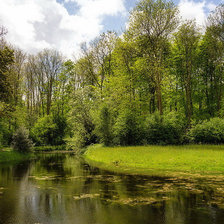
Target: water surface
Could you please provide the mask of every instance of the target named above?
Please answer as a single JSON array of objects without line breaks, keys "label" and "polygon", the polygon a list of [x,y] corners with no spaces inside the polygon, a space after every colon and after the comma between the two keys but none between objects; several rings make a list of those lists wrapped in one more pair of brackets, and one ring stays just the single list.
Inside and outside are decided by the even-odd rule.
[{"label": "water surface", "polygon": [[14,165],[0,165],[0,224],[92,224],[217,224],[224,223],[224,180],[217,178],[212,180],[194,179],[189,180],[185,179],[153,176],[151,177],[141,176],[121,175],[104,171],[89,165],[82,159],[70,154],[42,154],[34,161],[28,161]]}]

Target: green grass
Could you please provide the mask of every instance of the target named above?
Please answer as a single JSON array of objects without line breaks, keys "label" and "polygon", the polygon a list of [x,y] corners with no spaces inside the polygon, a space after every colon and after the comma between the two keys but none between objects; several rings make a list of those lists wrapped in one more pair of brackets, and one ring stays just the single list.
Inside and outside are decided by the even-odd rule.
[{"label": "green grass", "polygon": [[99,144],[94,146],[90,146],[85,154],[85,158],[91,163],[91,162],[98,166],[98,167],[113,171],[146,174],[169,174],[173,173],[202,174],[224,174],[224,145],[196,145],[174,146],[147,146],[125,147],[103,147]]},{"label": "green grass", "polygon": [[29,159],[32,157],[32,154],[28,153],[22,153],[16,152],[9,148],[5,148],[5,149],[0,150],[0,163],[17,162],[18,162]]}]

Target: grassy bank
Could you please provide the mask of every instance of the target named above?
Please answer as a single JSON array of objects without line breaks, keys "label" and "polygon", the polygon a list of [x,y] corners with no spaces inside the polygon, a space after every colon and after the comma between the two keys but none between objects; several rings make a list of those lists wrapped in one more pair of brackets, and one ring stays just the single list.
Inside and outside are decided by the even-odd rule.
[{"label": "grassy bank", "polygon": [[88,148],[87,152],[85,153],[85,157],[90,163],[104,169],[115,171],[136,174],[134,173],[143,174],[172,174],[176,173],[195,174],[224,174],[224,145],[198,145],[176,146],[141,146],[131,147],[103,147],[99,145],[95,145]]},{"label": "grassy bank", "polygon": [[10,148],[6,148],[8,149],[0,150],[0,163],[17,162],[18,162],[29,159],[33,156],[32,155],[31,153],[22,153],[16,152],[10,149]]}]

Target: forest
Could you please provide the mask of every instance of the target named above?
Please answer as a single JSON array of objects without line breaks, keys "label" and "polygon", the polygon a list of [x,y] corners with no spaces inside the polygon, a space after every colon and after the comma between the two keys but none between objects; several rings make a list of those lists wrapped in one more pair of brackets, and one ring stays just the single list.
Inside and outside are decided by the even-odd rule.
[{"label": "forest", "polygon": [[53,49],[46,49],[34,54],[27,53],[7,41],[7,27],[1,26],[0,31],[0,147],[10,146],[14,135],[19,129],[27,130],[35,146],[54,146],[65,145],[70,149],[81,148],[100,142],[106,146],[123,145],[123,146],[156,144],[160,145],[197,143],[224,144],[224,3],[217,6],[215,10],[208,15],[205,27],[199,27],[194,20],[182,20],[179,15],[178,8],[173,2],[162,0],[141,0],[131,12],[126,30],[120,35],[113,31],[103,33],[91,43],[82,43],[81,52],[74,60],[68,59],[59,52]]}]

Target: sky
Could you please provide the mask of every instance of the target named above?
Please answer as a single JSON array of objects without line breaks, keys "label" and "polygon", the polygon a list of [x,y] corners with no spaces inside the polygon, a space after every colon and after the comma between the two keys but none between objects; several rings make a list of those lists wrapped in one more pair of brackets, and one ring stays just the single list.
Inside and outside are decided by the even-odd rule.
[{"label": "sky", "polygon": [[[28,53],[35,53],[45,48],[55,49],[62,52],[62,54],[68,58],[72,58],[80,52],[80,45],[84,42],[88,43],[96,38],[103,32],[110,30],[115,31],[120,35],[124,31],[128,21],[129,13],[139,0],[0,0],[0,24],[8,29],[7,39],[10,43],[20,48]],[[224,2],[224,0],[174,0],[175,4],[179,6],[180,14],[183,19],[191,19],[195,18],[197,23],[202,27],[209,12],[215,9],[217,5]]]}]

